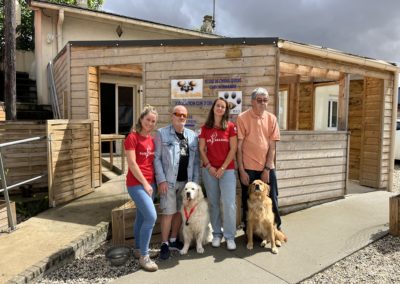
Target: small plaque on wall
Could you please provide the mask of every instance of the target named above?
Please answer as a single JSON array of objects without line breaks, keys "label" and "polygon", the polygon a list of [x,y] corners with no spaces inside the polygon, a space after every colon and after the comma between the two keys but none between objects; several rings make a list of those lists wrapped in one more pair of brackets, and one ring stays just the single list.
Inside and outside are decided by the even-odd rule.
[{"label": "small plaque on wall", "polygon": [[179,99],[202,99],[203,97],[203,79],[179,79],[175,80],[171,80],[171,98],[172,100]]}]

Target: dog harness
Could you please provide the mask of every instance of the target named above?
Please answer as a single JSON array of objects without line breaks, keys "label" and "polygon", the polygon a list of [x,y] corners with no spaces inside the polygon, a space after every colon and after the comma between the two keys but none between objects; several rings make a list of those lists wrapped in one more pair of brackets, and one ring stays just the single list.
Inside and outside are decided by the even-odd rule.
[{"label": "dog harness", "polygon": [[189,213],[187,211],[185,206],[184,208],[184,212],[186,220],[185,224],[186,226],[189,225],[189,219],[192,214],[194,211],[197,205],[196,205],[192,207]]}]

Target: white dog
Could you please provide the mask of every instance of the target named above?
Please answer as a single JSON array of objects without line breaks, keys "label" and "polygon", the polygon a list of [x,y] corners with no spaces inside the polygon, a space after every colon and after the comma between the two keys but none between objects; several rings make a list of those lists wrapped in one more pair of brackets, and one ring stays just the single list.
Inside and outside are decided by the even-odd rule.
[{"label": "white dog", "polygon": [[188,182],[182,192],[182,206],[181,211],[183,222],[182,227],[182,231],[184,243],[184,246],[180,252],[181,255],[187,254],[190,245],[193,240],[195,240],[197,253],[201,254],[204,253],[203,245],[207,242],[210,235],[209,222],[210,219],[209,214],[208,204],[204,197],[201,186],[193,182]]}]

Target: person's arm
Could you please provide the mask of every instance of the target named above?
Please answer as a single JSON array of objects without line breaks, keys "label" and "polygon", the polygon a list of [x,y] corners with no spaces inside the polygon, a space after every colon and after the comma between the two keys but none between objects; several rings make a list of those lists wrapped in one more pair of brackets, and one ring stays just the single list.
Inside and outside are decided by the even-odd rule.
[{"label": "person's arm", "polygon": [[160,193],[160,194],[164,194],[168,191],[168,186],[163,168],[161,159],[162,155],[162,148],[161,133],[158,131],[156,131],[156,134],[154,139],[155,145],[154,163],[155,177],[158,185],[158,189]]},{"label": "person's arm", "polygon": [[152,196],[153,190],[153,189],[149,183],[143,175],[136,161],[136,155],[135,150],[127,150],[126,153],[127,161],[129,169],[133,175],[143,186],[146,191],[149,195],[150,196]]},{"label": "person's arm", "polygon": [[216,177],[221,177],[226,169],[234,158],[236,154],[238,147],[237,136],[233,136],[229,138],[230,149],[225,160],[221,167],[217,170]]},{"label": "person's arm", "polygon": [[265,163],[263,171],[261,175],[261,180],[265,182],[265,183],[269,183],[269,178],[270,170],[275,168],[274,163],[276,148],[276,141],[273,140],[269,142],[269,146],[268,151],[266,157],[266,163]]},{"label": "person's arm", "polygon": [[272,140],[274,141],[270,141],[269,146],[269,147],[266,160],[266,165],[264,165],[270,169],[274,169],[275,167],[275,163],[276,145],[276,141]]},{"label": "person's arm", "polygon": [[193,170],[193,181],[197,183],[201,182],[200,181],[200,161],[199,148],[199,144],[197,134],[194,139],[194,143],[196,148],[194,161]]},{"label": "person's arm", "polygon": [[243,150],[242,152],[243,146],[243,139],[238,139],[237,148],[237,159],[238,167],[241,183],[245,185],[249,185],[249,177],[245,170],[243,162]]},{"label": "person's arm", "polygon": [[199,149],[201,161],[204,167],[208,169],[211,165],[206,154],[206,145],[205,138],[199,138]]}]

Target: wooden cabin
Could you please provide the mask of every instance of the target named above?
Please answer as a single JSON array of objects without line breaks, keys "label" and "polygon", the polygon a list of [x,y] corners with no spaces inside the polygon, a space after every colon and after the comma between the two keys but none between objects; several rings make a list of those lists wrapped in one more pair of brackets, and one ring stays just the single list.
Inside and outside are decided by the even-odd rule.
[{"label": "wooden cabin", "polygon": [[[235,105],[232,111],[232,120],[236,119],[237,114],[251,106],[250,93],[256,87],[266,87],[270,95],[268,110],[277,116],[281,130],[281,139],[277,147],[277,172],[280,191],[280,206],[284,207],[341,198],[346,194],[348,180],[356,180],[359,184],[379,189],[391,190],[392,186],[394,133],[397,108],[398,67],[391,63],[348,54],[339,51],[273,38],[218,38],[210,39],[69,42],[54,60],[55,81],[59,106],[64,119],[91,119],[93,123],[94,162],[93,171],[96,186],[101,185],[101,155],[100,136],[102,132],[102,120],[115,119],[106,112],[111,109],[113,114],[128,115],[134,122],[143,105],[150,104],[156,107],[159,113],[158,128],[169,123],[171,107],[178,104],[186,105],[190,115],[187,125],[197,131],[204,122],[213,100],[219,96],[227,96]],[[114,93],[110,96],[104,83],[117,76],[120,80],[140,82],[136,91],[127,97],[120,97]],[[181,93],[175,90],[178,81],[194,82],[198,89],[196,93]]]}]

